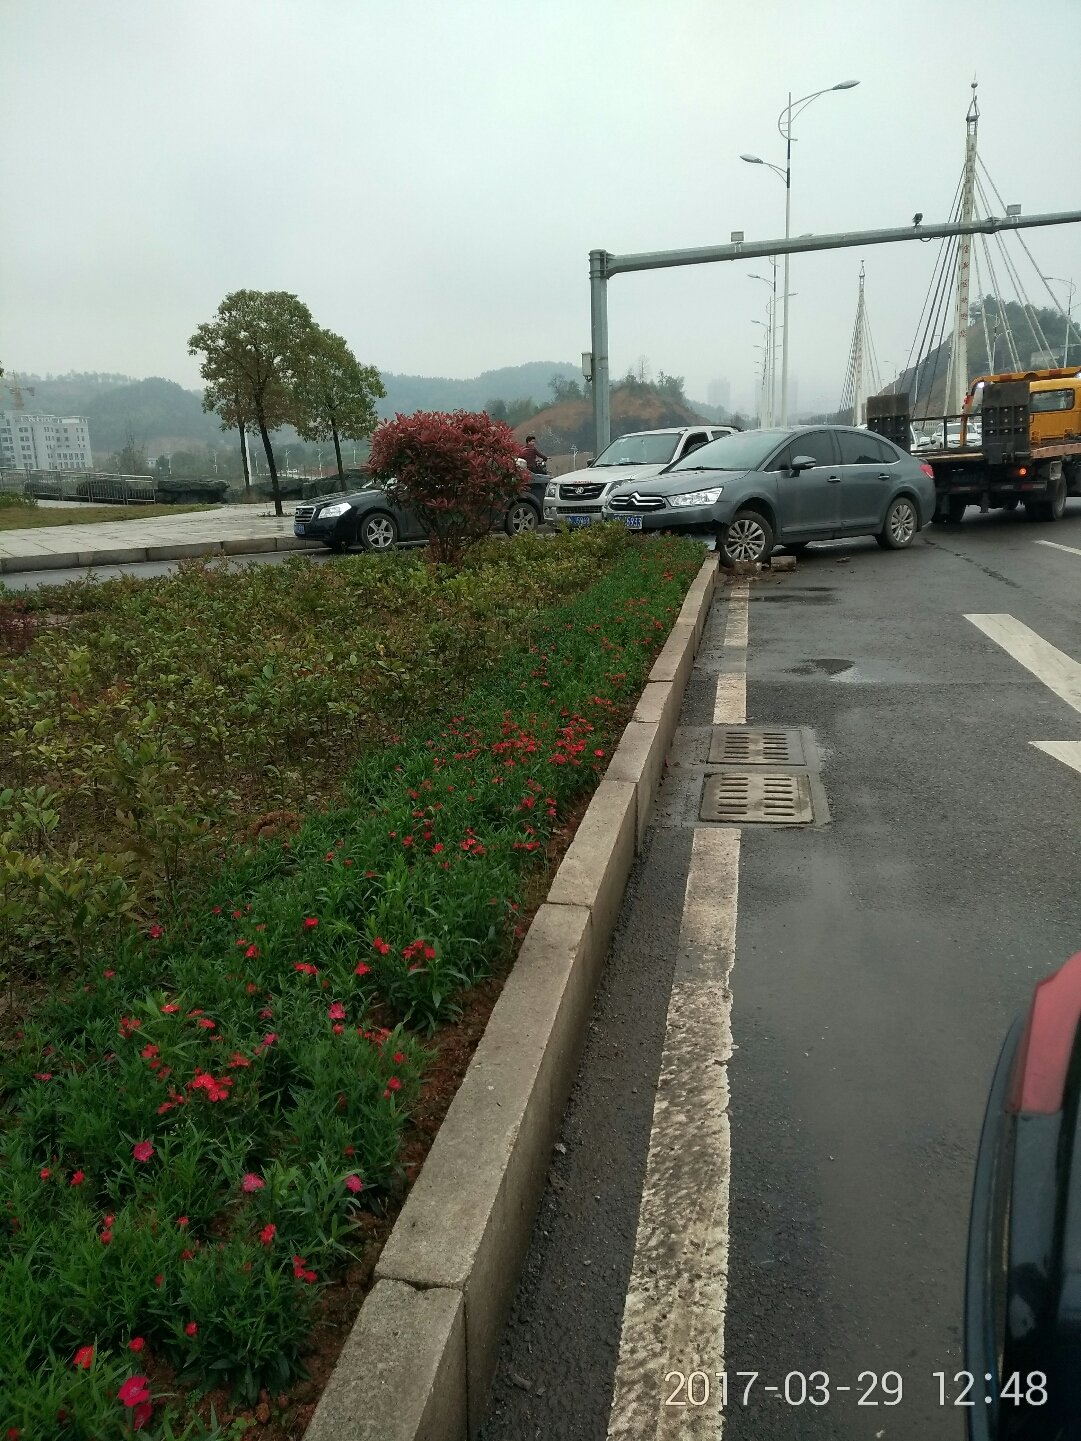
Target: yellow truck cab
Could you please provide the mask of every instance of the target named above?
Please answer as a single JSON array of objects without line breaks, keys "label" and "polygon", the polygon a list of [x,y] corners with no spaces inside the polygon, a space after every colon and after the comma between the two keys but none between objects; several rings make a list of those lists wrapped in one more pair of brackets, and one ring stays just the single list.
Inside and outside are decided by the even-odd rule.
[{"label": "yellow truck cab", "polygon": [[1076,373],[1056,379],[1043,379],[1030,382],[1031,441],[1033,445],[1044,445],[1081,438],[1081,375]]}]

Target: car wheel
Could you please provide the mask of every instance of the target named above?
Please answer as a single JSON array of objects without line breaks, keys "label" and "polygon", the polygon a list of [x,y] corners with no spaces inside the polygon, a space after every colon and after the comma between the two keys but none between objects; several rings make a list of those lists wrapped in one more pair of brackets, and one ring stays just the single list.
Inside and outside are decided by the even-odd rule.
[{"label": "car wheel", "polygon": [[393,548],[398,539],[398,528],[392,516],[385,512],[375,511],[363,517],[358,528],[358,535],[362,548],[369,552],[382,552]]},{"label": "car wheel", "polygon": [[764,563],[770,556],[774,543],[773,531],[769,523],[763,515],[751,509],[738,510],[731,522],[721,530],[718,540],[718,552],[721,565],[731,567],[743,563]]},{"label": "car wheel", "polygon": [[950,525],[959,525],[962,521],[969,502],[962,497],[949,497],[947,504],[947,517]]},{"label": "car wheel", "polygon": [[911,499],[905,496],[900,496],[893,501],[888,509],[883,530],[876,535],[876,539],[882,548],[894,550],[910,546],[918,528],[918,517],[915,506]]},{"label": "car wheel", "polygon": [[534,506],[527,501],[517,501],[510,506],[505,517],[504,529],[508,535],[512,537],[517,535],[530,533],[536,530],[539,524],[539,516]]}]

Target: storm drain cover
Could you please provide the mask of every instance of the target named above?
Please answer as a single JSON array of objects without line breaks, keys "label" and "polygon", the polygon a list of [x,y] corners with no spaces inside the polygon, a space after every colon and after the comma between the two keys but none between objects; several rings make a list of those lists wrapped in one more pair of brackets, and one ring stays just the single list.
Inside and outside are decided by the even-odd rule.
[{"label": "storm drain cover", "polygon": [[700,813],[701,820],[732,824],[764,823],[805,824],[813,821],[813,805],[808,775],[762,769],[733,769],[706,776]]},{"label": "storm drain cover", "polygon": [[803,745],[798,731],[777,728],[769,729],[745,727],[715,727],[708,759],[710,764],[737,765],[804,765]]}]

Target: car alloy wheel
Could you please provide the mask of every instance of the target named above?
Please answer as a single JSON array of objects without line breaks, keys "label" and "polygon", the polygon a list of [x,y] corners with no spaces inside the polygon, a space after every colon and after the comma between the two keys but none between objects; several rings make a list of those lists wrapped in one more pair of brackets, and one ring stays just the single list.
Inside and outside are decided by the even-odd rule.
[{"label": "car alloy wheel", "polygon": [[397,528],[392,518],[384,514],[375,514],[365,518],[360,527],[361,540],[365,549],[371,551],[382,551],[391,549],[397,541]]},{"label": "car alloy wheel", "polygon": [[508,510],[505,522],[506,533],[511,536],[533,532],[537,529],[538,523],[537,513],[534,507],[527,502],[522,501],[514,504]]},{"label": "car alloy wheel", "polygon": [[752,510],[738,513],[726,528],[721,545],[722,558],[729,564],[750,563],[765,561],[772,546],[772,534],[765,519]]},{"label": "car alloy wheel", "polygon": [[891,506],[887,521],[889,536],[893,548],[904,548],[910,544],[916,532],[917,518],[911,501],[901,497]]}]

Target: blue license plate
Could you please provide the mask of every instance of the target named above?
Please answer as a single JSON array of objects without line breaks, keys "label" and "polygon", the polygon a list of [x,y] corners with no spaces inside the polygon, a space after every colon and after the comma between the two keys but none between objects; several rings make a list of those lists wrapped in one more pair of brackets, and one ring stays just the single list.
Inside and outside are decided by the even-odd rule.
[{"label": "blue license plate", "polygon": [[592,517],[588,515],[572,515],[565,516],[569,527],[574,528],[589,526],[592,522]]},{"label": "blue license plate", "polygon": [[306,528],[304,523],[296,522],[294,524],[294,534],[297,536],[304,536],[306,533]]},{"label": "blue license plate", "polygon": [[624,519],[625,526],[629,529],[638,530],[642,529],[642,516],[626,516]]}]

